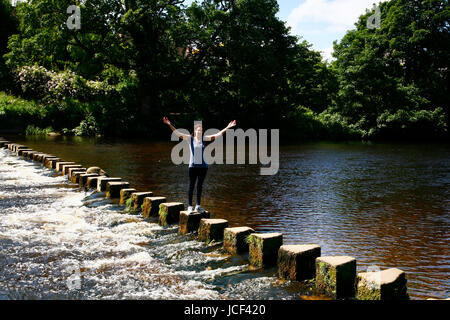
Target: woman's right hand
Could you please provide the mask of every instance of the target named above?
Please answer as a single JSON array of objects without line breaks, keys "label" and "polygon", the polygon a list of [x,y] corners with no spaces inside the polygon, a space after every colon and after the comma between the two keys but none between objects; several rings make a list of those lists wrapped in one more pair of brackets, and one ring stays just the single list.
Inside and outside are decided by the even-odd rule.
[{"label": "woman's right hand", "polygon": [[168,125],[170,125],[171,124],[168,118],[167,117],[163,117],[163,122]]}]

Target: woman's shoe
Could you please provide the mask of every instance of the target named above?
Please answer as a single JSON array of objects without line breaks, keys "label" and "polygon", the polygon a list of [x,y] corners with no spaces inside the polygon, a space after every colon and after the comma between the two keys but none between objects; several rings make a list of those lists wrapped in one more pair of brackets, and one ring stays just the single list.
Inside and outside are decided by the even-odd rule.
[{"label": "woman's shoe", "polygon": [[207,211],[203,209],[200,205],[196,205],[195,210],[196,212],[203,213]]},{"label": "woman's shoe", "polygon": [[193,213],[194,211],[194,210],[193,206],[188,206],[188,209],[187,210],[189,214]]}]

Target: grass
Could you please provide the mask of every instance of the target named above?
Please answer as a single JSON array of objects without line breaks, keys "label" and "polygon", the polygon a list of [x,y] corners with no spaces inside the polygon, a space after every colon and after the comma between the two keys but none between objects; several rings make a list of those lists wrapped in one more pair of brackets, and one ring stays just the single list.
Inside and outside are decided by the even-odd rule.
[{"label": "grass", "polygon": [[27,136],[46,135],[49,133],[54,131],[53,128],[49,127],[45,128],[40,128],[36,126],[32,125],[28,125],[25,132]]}]

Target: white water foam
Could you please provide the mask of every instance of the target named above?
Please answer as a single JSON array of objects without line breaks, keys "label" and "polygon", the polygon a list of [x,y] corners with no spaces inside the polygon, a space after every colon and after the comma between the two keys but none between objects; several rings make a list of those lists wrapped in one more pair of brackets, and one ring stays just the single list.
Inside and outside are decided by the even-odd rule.
[{"label": "white water foam", "polygon": [[[84,192],[76,188],[64,177],[35,163],[17,157],[7,150],[0,148],[0,241],[2,245],[0,253],[0,299],[193,299],[264,298],[273,294],[273,278],[260,278],[248,272],[248,264],[229,263],[229,256],[216,252],[211,253],[205,244],[178,236],[175,227],[163,229],[157,224],[144,221],[141,217],[124,212],[122,208],[94,192]],[[231,278],[237,275],[244,276],[244,281],[236,279],[236,285]]]}]

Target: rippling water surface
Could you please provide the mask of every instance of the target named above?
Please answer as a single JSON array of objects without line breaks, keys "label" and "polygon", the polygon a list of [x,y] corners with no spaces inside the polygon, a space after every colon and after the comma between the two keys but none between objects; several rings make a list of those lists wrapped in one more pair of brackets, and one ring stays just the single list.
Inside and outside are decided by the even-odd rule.
[{"label": "rippling water surface", "polygon": [[[284,244],[316,243],[322,245],[322,255],[350,255],[357,258],[359,272],[375,265],[381,268],[398,267],[407,273],[409,294],[413,299],[449,297],[450,288],[449,277],[450,147],[445,145],[367,144],[337,144],[316,143],[281,147],[279,173],[275,176],[260,176],[258,166],[231,165],[210,167],[204,189],[204,205],[215,216],[229,220],[230,226],[250,226],[259,231],[283,232]],[[177,227],[161,228],[153,221],[144,221],[139,215],[131,215],[101,193],[80,191],[63,177],[32,162],[14,156],[7,150],[0,148],[0,299],[59,298],[214,299],[294,299],[305,298],[313,293],[308,287],[294,283],[277,281],[274,269],[264,271],[250,270],[245,257],[229,257],[217,247],[208,247],[189,236],[177,236]],[[173,165],[170,160],[171,143],[98,140],[70,138],[26,140],[20,137],[8,137],[14,141],[86,166],[100,165],[112,176],[119,176],[140,191],[152,191],[173,201],[186,202],[187,167]]]}]

